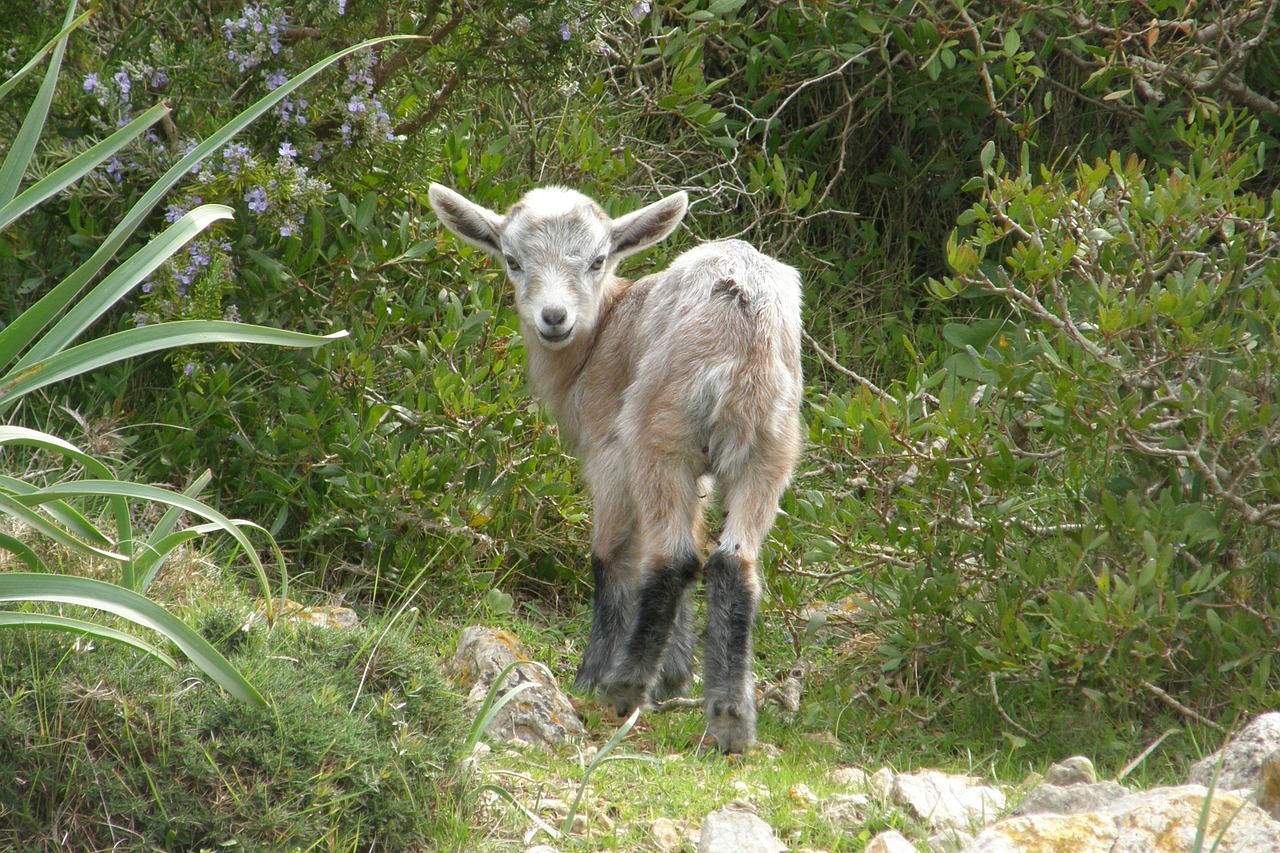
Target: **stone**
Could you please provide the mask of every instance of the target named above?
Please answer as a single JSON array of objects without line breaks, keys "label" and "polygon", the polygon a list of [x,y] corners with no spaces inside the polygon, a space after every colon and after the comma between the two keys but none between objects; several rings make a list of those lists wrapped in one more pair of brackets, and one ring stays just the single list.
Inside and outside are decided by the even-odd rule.
[{"label": "stone", "polygon": [[525,853],[559,853],[558,849],[549,845],[541,844],[526,849]]},{"label": "stone", "polygon": [[831,779],[833,783],[842,787],[862,791],[869,790],[869,777],[864,769],[854,766],[838,767],[831,773]]},{"label": "stone", "polygon": [[882,767],[867,778],[867,790],[882,800],[888,800],[891,792],[896,775],[893,771],[886,767]]},{"label": "stone", "polygon": [[972,843],[974,837],[968,833],[960,830],[946,830],[932,836],[927,840],[926,845],[930,853],[957,853],[966,849],[968,845]]},{"label": "stone", "polygon": [[968,829],[987,825],[995,820],[1006,805],[1005,795],[999,789],[981,784],[971,777],[945,774],[937,771],[928,770],[917,774],[900,774],[895,777],[890,792],[890,800],[905,811],[914,819],[935,830],[948,829]]},{"label": "stone", "polygon": [[1280,750],[1276,750],[1264,759],[1260,768],[1260,779],[1254,795],[1254,802],[1275,819],[1280,820]]},{"label": "stone", "polygon": [[1272,712],[1256,717],[1220,750],[1196,763],[1190,771],[1189,783],[1209,787],[1213,782],[1214,773],[1221,758],[1221,769],[1216,784],[1218,790],[1251,792],[1259,783],[1263,760],[1280,748],[1280,712]]},{"label": "stone", "polygon": [[[282,603],[274,600],[270,602],[273,620],[282,623],[303,623],[333,630],[348,630],[360,627],[359,617],[352,608],[332,605],[306,606],[297,601],[289,599]],[[256,612],[252,618],[254,622],[266,620],[269,603],[264,599],[258,599]]]},{"label": "stone", "polygon": [[702,823],[698,853],[784,853],[786,846],[779,840],[771,827],[753,812],[735,808],[722,808],[710,813]]},{"label": "stone", "polygon": [[680,847],[682,837],[679,829],[674,822],[666,818],[657,818],[650,825],[648,835],[656,848],[663,853],[672,853]]},{"label": "stone", "polygon": [[1013,811],[1013,815],[1053,813],[1058,814],[1077,814],[1099,810],[1131,793],[1129,789],[1110,780],[1099,783],[1064,786],[1043,784],[1030,791],[1024,799]]},{"label": "stone", "polygon": [[838,794],[822,800],[818,806],[818,811],[822,818],[843,834],[855,834],[862,829],[866,822],[871,798],[865,794]]},{"label": "stone", "polygon": [[[1073,853],[1191,853],[1208,790],[1197,784],[1130,794],[1098,810],[1074,814],[1026,814],[1007,818],[984,830],[964,853],[1043,853],[1067,849]],[[1212,797],[1208,814],[1205,850],[1217,843],[1216,853],[1274,853],[1280,849],[1280,825],[1260,809],[1231,794],[1216,792]]]},{"label": "stone", "polygon": [[1090,785],[1097,782],[1096,772],[1094,766],[1089,758],[1082,756],[1074,756],[1051,766],[1046,773],[1043,782],[1048,785],[1063,787],[1082,784]]},{"label": "stone", "polygon": [[517,639],[507,631],[471,625],[460,634],[456,653],[445,665],[444,670],[466,696],[467,706],[478,713],[492,685],[507,666],[517,661],[523,662],[508,673],[502,686],[500,697],[525,684],[531,684],[504,706],[488,725],[485,734],[498,741],[533,746],[559,746],[584,733],[584,728],[570,702],[546,667],[530,660]]},{"label": "stone", "polygon": [[899,832],[894,829],[880,833],[872,838],[864,849],[864,853],[918,853],[916,846]]}]

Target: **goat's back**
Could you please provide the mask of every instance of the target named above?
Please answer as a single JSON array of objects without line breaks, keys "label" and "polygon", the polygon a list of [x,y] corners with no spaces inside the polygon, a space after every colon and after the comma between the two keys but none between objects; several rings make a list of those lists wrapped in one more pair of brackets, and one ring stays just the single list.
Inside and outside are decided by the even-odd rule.
[{"label": "goat's back", "polygon": [[623,403],[586,416],[595,423],[596,441],[608,435],[630,442],[654,442],[674,453],[706,457],[717,474],[747,463],[746,454],[757,445],[798,444],[798,413],[802,388],[800,365],[801,294],[799,273],[739,240],[711,241],[683,254],[667,269],[637,281],[618,299],[587,374],[583,376],[586,410],[620,394]]}]

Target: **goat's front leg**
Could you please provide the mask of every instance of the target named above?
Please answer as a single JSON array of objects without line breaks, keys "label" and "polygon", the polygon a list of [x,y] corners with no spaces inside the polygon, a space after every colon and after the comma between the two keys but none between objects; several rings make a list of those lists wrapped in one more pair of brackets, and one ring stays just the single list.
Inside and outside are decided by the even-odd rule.
[{"label": "goat's front leg", "polygon": [[593,593],[592,625],[583,659],[577,671],[574,688],[581,691],[593,690],[605,683],[612,669],[618,645],[627,635],[630,628],[635,596],[623,577],[619,576],[615,561],[612,566],[602,557],[593,552],[591,559],[594,586]]},{"label": "goat's front leg", "polygon": [[[620,650],[617,664],[604,687],[605,698],[615,706],[620,717],[628,715],[636,708],[645,704],[658,682],[671,640],[678,627],[690,634],[687,611],[689,591],[699,575],[700,562],[695,552],[689,551],[672,558],[660,560],[649,572],[638,593],[635,617],[629,634]],[[681,644],[689,642],[682,635]]]}]

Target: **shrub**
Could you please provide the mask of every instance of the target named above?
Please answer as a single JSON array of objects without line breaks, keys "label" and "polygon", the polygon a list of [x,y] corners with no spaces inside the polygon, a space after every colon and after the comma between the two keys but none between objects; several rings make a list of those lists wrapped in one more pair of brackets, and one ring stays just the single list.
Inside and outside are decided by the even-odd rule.
[{"label": "shrub", "polygon": [[1244,709],[1273,704],[1280,684],[1272,667],[1280,575],[1276,538],[1280,515],[1274,378],[1280,365],[1274,322],[1280,291],[1276,204],[1243,188],[1265,165],[1253,121],[1227,112],[1220,121],[1179,125],[1185,159],[1173,166],[1147,164],[1132,155],[1077,162],[1065,171],[1011,166],[990,147],[983,157],[982,199],[963,215],[947,250],[955,274],[930,284],[942,299],[971,299],[990,319],[956,323],[943,330],[953,354],[941,363],[925,359],[905,384],[886,393],[828,397],[817,414],[823,444],[850,448],[842,464],[863,476],[867,508],[847,496],[837,502],[855,534],[812,555],[821,560],[853,560],[865,568],[879,645],[872,658],[879,668],[931,697],[961,693],[1016,708],[1029,701],[1060,708],[1093,704],[1123,714],[1158,707],[1193,718],[1229,721]]},{"label": "shrub", "polygon": [[192,621],[217,639],[230,659],[276,696],[271,708],[256,708],[236,701],[201,681],[189,666],[174,674],[151,659],[130,657],[111,644],[101,649],[46,634],[0,632],[0,706],[0,768],[13,795],[0,808],[0,843],[26,850],[93,849],[213,849],[232,844],[245,849],[306,849],[322,842],[336,849],[440,849],[438,842],[452,834],[457,806],[449,775],[465,733],[458,700],[443,688],[436,661],[406,640],[401,631],[324,629],[284,625],[243,629],[243,615],[213,607]]}]

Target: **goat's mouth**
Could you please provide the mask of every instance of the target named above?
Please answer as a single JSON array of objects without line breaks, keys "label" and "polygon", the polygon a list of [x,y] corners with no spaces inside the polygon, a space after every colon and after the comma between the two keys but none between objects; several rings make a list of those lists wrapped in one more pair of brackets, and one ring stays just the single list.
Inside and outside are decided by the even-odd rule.
[{"label": "goat's mouth", "polygon": [[552,349],[557,349],[567,345],[576,327],[571,326],[566,329],[553,332],[545,331],[541,329],[537,330],[538,337],[542,344]]}]

